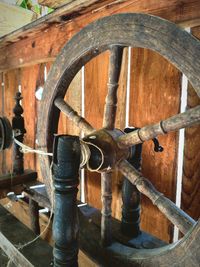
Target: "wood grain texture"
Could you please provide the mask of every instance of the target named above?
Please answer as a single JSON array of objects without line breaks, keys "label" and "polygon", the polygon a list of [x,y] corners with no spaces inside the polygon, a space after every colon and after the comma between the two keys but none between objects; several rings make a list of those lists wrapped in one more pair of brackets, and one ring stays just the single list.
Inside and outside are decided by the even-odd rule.
[{"label": "wood grain texture", "polygon": [[[149,50],[139,49],[132,49],[131,66],[131,81],[130,104],[130,119],[129,123],[131,126],[140,127],[157,122],[179,112],[180,100],[180,75],[179,71],[159,55]],[[177,138],[178,138],[177,133],[171,133],[167,135],[159,137],[160,144],[164,147],[164,152],[155,154],[152,141],[145,142],[143,146],[142,161],[142,173],[147,176],[156,187],[160,191],[173,201],[175,200],[176,170]],[[142,201],[141,222],[141,226],[145,231],[150,232],[160,238],[168,242],[171,240],[173,227],[163,215],[151,204],[149,200],[143,197]]]},{"label": "wood grain texture", "polygon": [[[108,70],[109,60],[109,53],[110,52],[106,51],[86,64],[85,69],[85,117],[96,129],[100,129],[102,126],[105,100],[107,93]],[[119,86],[117,95],[118,99],[118,102],[116,118],[116,123],[115,125],[117,128],[124,129],[125,124],[126,92],[127,74],[128,50],[124,48],[120,78],[119,79]],[[100,187],[101,181],[100,174],[96,173],[92,173],[86,172],[86,190],[87,202],[96,207],[97,208],[101,209],[101,192]],[[112,209],[112,213],[114,217],[121,218],[121,207],[122,203],[121,196],[122,179],[121,175],[116,172],[114,172],[112,176],[112,186],[113,194]]]},{"label": "wood grain texture", "polygon": [[[74,78],[68,89],[65,97],[65,101],[80,115],[81,115],[82,107],[81,108],[82,90],[82,71],[80,70]],[[80,130],[66,115],[61,112],[60,115],[59,123],[58,128],[58,133],[61,134],[78,135],[79,137],[80,131]]]},{"label": "wood grain texture", "polygon": [[[182,209],[188,213],[192,217],[197,220],[200,216],[200,210],[199,206],[200,200],[200,178],[199,180],[200,174],[200,145],[199,141],[200,137],[200,125],[195,126],[185,129],[185,139],[184,156],[183,171],[182,192],[181,205]],[[188,86],[187,104],[187,108],[191,108],[196,106],[200,104],[200,100],[190,83]],[[200,27],[196,27],[192,29],[192,34],[200,40]]]},{"label": "wood grain texture", "polygon": [[[20,28],[29,23],[35,19],[36,19],[36,14],[30,10],[22,8],[16,5],[9,4],[5,2],[1,2],[0,5],[0,16],[1,20],[0,29],[0,37],[1,37],[14,31]],[[13,21],[13,17],[15,18]]]},{"label": "wood grain texture", "polygon": [[[109,63],[109,52],[105,52],[92,60],[86,64],[85,69],[85,117],[94,128],[99,129],[102,127],[104,110],[104,106],[105,100],[107,93],[108,67]],[[100,174],[96,173],[92,173],[86,172],[86,202],[99,209],[102,207],[101,202],[101,178]]]},{"label": "wood grain texture", "polygon": [[[20,70],[16,69],[4,73],[4,116],[6,116],[9,120],[11,123],[13,115],[13,110],[15,103],[14,97],[17,91],[18,91],[19,79],[19,71]],[[11,173],[12,171],[12,148],[8,148],[10,149],[5,150],[4,155],[4,164],[3,168],[5,173]]]},{"label": "wood grain texture", "polygon": [[[20,200],[21,201],[15,202],[10,202],[10,200],[6,198],[1,200],[0,199],[0,204],[4,207],[16,217],[20,221],[31,229],[31,225],[29,213],[29,208],[27,203]],[[97,267],[98,265],[89,258],[88,257],[84,252],[80,250],[79,253],[79,266],[82,267]],[[52,233],[52,224],[51,222],[47,229],[42,235],[42,239],[43,239],[48,242],[51,246],[53,246]],[[48,223],[48,217],[44,214],[40,214],[40,221],[41,233],[45,229]],[[23,243],[23,240],[21,240],[21,243]]]},{"label": "wood grain texture", "polygon": [[[72,2],[76,2],[73,0],[58,0],[54,1],[50,0],[40,0],[37,2],[41,5],[47,6],[53,8],[57,8],[63,5],[71,3]],[[78,2],[80,1],[75,1]]]},{"label": "wood grain texture", "polygon": [[[24,110],[24,114],[25,126],[27,133],[25,134],[24,143],[32,148],[35,148],[36,136],[36,120],[37,116],[36,107],[36,100],[35,93],[39,86],[40,86],[44,83],[43,78],[43,68],[44,67],[39,64],[37,65],[31,66],[26,68],[22,68],[20,72],[21,87],[23,99],[22,101],[22,105]],[[27,169],[31,169],[35,170],[36,168],[36,155],[32,153],[28,153],[24,155],[24,168]]]},{"label": "wood grain texture", "polygon": [[38,63],[49,61],[55,58],[65,43],[78,31],[91,22],[108,15],[127,12],[138,12],[147,13],[159,16],[177,23],[182,23],[184,26],[199,25],[200,13],[200,2],[197,0],[187,1],[189,0],[175,0],[169,1],[161,0],[157,1],[157,0],[148,1],[144,0],[140,1],[132,0],[122,1],[115,1],[107,0],[103,1],[89,0],[80,5],[74,5],[74,1],[69,6],[65,6],[50,14],[38,20],[31,25],[27,26],[0,40],[0,69],[3,70]]}]

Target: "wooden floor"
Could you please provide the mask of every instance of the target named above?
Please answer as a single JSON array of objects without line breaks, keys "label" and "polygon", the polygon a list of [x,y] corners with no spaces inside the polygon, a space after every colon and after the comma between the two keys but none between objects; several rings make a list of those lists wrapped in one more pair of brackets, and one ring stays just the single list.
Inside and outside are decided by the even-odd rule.
[{"label": "wooden floor", "polygon": [[[3,199],[5,200],[1,200],[0,211],[0,225],[1,233],[5,234],[10,240],[13,244],[23,243],[23,240],[28,241],[32,240],[34,235],[31,230],[26,227],[23,223],[19,221],[10,213],[5,209],[13,212],[16,217],[22,217],[25,222],[29,222],[28,205],[19,201],[17,202],[11,202],[7,199]],[[81,251],[79,251],[79,267],[96,267],[99,266],[89,258]],[[49,249],[49,243],[52,247],[53,243],[51,233],[51,224],[46,233],[41,237],[47,241],[45,243],[41,238],[39,242],[42,242],[42,247],[47,246]],[[13,267],[17,266],[10,262],[9,262],[8,258],[4,252],[0,248],[0,267]],[[41,217],[40,223],[42,227],[41,231],[46,227],[47,222],[46,216],[42,215]],[[43,266],[45,265],[40,265],[39,260],[37,260],[38,265],[34,262],[34,266]],[[19,231],[20,229],[27,232],[25,234],[20,234]],[[32,252],[34,248],[30,246],[30,251]],[[27,226],[30,227],[29,223]],[[17,234],[12,234],[13,233],[19,233]],[[10,228],[12,224],[12,229]],[[11,240],[14,238],[16,240]],[[35,255],[37,251],[33,254]],[[20,267],[19,265],[16,267]],[[7,219],[4,218],[7,217]],[[39,258],[35,257],[33,258]],[[9,219],[9,224],[8,222]],[[51,256],[51,251],[50,254]]]}]

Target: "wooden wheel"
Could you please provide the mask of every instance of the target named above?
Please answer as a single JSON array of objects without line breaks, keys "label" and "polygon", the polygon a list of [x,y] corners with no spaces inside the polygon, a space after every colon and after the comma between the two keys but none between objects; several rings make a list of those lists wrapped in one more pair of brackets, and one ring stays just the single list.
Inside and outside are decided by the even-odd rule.
[{"label": "wooden wheel", "polygon": [[[91,169],[102,172],[102,185],[103,207],[101,226],[101,235],[95,224],[88,228],[88,219],[80,216],[82,222],[80,231],[81,241],[85,249],[102,263],[106,257],[106,266],[122,266],[125,262],[127,266],[198,266],[200,259],[199,249],[200,239],[200,224],[196,222],[155,189],[148,179],[144,178],[137,170],[126,161],[129,154],[129,148],[135,145],[151,139],[159,135],[191,126],[200,122],[200,107],[198,106],[153,125],[147,126],[131,133],[125,134],[115,129],[115,122],[118,82],[123,51],[123,47],[141,47],[154,50],[166,58],[185,74],[195,89],[196,93],[200,96],[200,79],[199,75],[200,63],[200,42],[189,34],[172,23],[154,16],[142,14],[120,14],[104,18],[87,26],[72,38],[62,50],[49,74],[45,87],[39,121],[39,144],[45,151],[52,152],[53,135],[57,130],[60,111],[63,112],[83,130],[86,136],[83,140],[84,145],[89,147],[91,162],[86,165]],[[110,244],[110,234],[111,230],[110,220],[111,206],[110,202],[111,188],[110,184],[111,176],[109,170],[117,167],[140,192],[146,195],[167,217],[185,235],[180,242],[157,249],[139,250],[124,246],[116,241],[106,248],[102,248],[99,241],[100,235],[105,244]],[[108,89],[108,93],[105,106],[103,122],[103,128],[97,131],[83,118],[78,115],[63,99],[72,80],[81,67],[93,58],[106,50],[110,50],[110,59]],[[50,162],[47,157],[41,156],[41,170],[50,194],[49,170]],[[99,155],[100,161],[94,159],[94,153],[90,146],[97,148]]]}]

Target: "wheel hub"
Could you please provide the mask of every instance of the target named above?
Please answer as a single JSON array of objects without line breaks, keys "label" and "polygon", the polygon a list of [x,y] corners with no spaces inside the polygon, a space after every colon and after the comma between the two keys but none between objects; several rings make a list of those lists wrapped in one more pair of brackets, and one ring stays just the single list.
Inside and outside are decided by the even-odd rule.
[{"label": "wheel hub", "polygon": [[121,160],[127,158],[131,151],[127,148],[120,148],[117,144],[116,139],[125,133],[118,129],[115,129],[112,131],[106,129],[102,129],[97,131],[96,131],[87,136],[82,139],[82,144],[84,148],[83,150],[85,151],[83,158],[85,163],[90,171],[95,172],[93,171],[102,172],[109,171],[114,168],[115,165]]}]

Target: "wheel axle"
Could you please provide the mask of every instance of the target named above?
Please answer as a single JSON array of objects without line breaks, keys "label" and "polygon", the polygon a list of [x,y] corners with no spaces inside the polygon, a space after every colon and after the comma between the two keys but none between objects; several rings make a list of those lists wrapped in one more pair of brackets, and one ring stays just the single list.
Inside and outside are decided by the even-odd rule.
[{"label": "wheel axle", "polygon": [[120,148],[117,144],[116,139],[120,136],[124,134],[124,132],[118,129],[114,129],[113,131],[105,129],[100,129],[102,130],[96,131],[87,136],[82,139],[82,143],[85,148],[87,152],[87,162],[86,164],[88,169],[93,172],[95,171],[102,172],[107,172],[111,170],[115,167],[117,163],[123,159],[127,159],[130,154],[130,148]]}]

